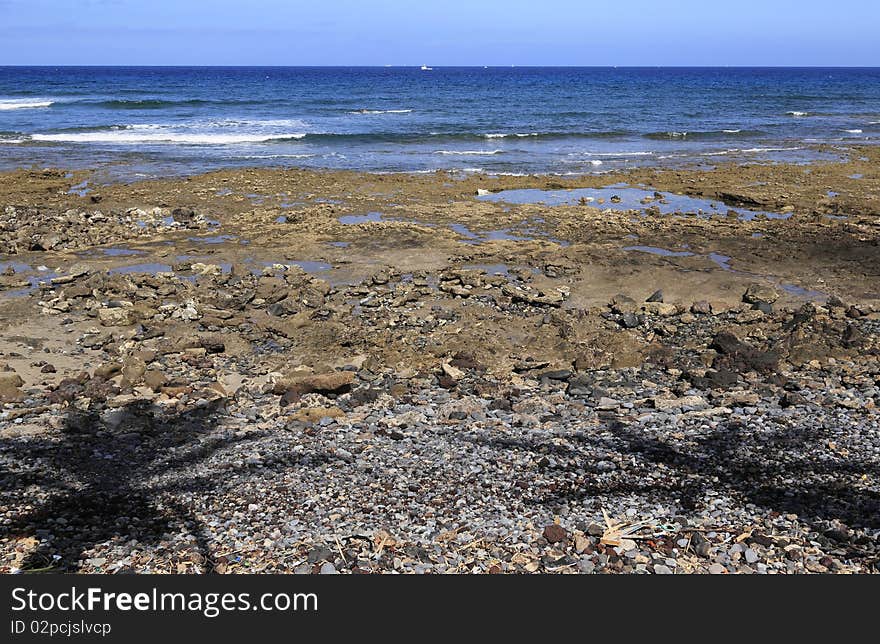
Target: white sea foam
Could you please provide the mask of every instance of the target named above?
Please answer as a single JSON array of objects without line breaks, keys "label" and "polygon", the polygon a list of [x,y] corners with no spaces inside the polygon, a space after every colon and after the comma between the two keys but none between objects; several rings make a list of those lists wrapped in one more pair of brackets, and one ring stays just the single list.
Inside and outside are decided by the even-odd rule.
[{"label": "white sea foam", "polygon": [[38,101],[22,99],[0,99],[0,111],[23,109],[45,108],[51,106],[55,101],[43,100]]},{"label": "white sea foam", "polygon": [[751,148],[739,150],[740,152],[747,153],[769,152],[782,151],[791,151],[802,150],[802,147],[758,147],[754,148]]},{"label": "white sea foam", "polygon": [[33,134],[32,139],[36,141],[51,142],[124,144],[178,144],[201,145],[223,145],[257,143],[279,140],[300,139],[307,135],[304,131],[305,125],[302,121],[290,119],[278,120],[240,120],[200,121],[172,125],[168,124],[133,124],[89,131],[73,131]]},{"label": "white sea foam", "polygon": [[860,129],[848,129],[844,131],[851,134],[862,134],[864,130]]},{"label": "white sea foam", "polygon": [[435,154],[446,155],[475,156],[486,156],[502,154],[503,150],[466,150],[462,151],[446,150],[439,150],[434,152]]},{"label": "white sea foam", "polygon": [[488,133],[483,136],[488,139],[492,139],[514,137],[518,138],[537,137],[541,135],[536,132],[534,133]]},{"label": "white sea foam", "polygon": [[599,166],[603,164],[603,161],[593,159],[595,160],[590,160],[589,163],[594,166]]},{"label": "white sea foam", "polygon": [[269,154],[265,155],[240,155],[235,158],[248,159],[279,159],[283,158],[300,159],[313,158],[319,155],[316,154]]},{"label": "white sea foam", "polygon": [[808,116],[808,112],[798,111],[789,111],[785,113],[790,116],[797,117],[801,117]]},{"label": "white sea foam", "polygon": [[149,133],[126,130],[110,130],[112,131],[77,132],[54,134],[32,134],[32,140],[50,142],[132,144],[145,143],[170,144],[215,145],[253,143],[258,143],[276,140],[295,139],[303,138],[307,135],[301,132],[293,133],[267,134],[254,133],[246,134],[179,132],[162,131]]},{"label": "white sea foam", "polygon": [[728,134],[739,133],[743,131],[740,129],[725,129],[724,128],[723,133],[730,133]]},{"label": "white sea foam", "polygon": [[651,151],[634,151],[632,152],[584,152],[583,155],[588,156],[613,157],[626,157],[649,156],[656,154]]},{"label": "white sea foam", "polygon": [[381,110],[377,110],[363,109],[348,112],[351,114],[368,115],[395,114],[404,114],[413,112],[413,109],[403,109]]},{"label": "white sea foam", "polygon": [[25,139],[15,138],[0,138],[0,145],[5,144],[17,144],[24,143]]}]

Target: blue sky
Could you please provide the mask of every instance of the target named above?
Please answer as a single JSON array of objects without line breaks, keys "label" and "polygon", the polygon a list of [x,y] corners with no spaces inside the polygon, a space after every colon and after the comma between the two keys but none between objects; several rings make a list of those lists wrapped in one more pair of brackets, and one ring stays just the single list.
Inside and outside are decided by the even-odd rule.
[{"label": "blue sky", "polygon": [[153,0],[0,0],[0,64],[261,65],[680,65],[880,65],[880,3],[875,0],[739,0],[730,3],[707,0],[531,0],[448,0],[441,2],[422,0]]}]

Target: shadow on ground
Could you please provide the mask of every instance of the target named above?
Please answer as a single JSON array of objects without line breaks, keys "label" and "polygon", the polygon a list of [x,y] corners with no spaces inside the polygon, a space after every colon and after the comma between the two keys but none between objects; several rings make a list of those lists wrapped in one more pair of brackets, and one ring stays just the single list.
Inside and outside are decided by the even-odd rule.
[{"label": "shadow on ground", "polygon": [[[204,477],[181,477],[185,483],[162,484],[163,474],[184,472],[234,443],[256,438],[243,439],[213,431],[223,412],[220,407],[209,407],[168,417],[141,400],[104,415],[69,411],[60,433],[49,438],[29,439],[17,438],[0,441],[0,456],[7,465],[0,477],[0,491],[8,507],[31,507],[0,530],[6,536],[42,538],[49,534],[54,536],[48,544],[44,538],[20,565],[21,570],[62,572],[75,569],[80,558],[94,546],[107,541],[137,541],[145,546],[158,544],[167,535],[183,532],[191,536],[195,562],[205,571],[210,571],[208,539],[204,528],[188,510],[174,500],[174,491],[180,487],[210,489],[216,482]],[[30,500],[36,488],[49,492],[48,501],[36,503]]]}]

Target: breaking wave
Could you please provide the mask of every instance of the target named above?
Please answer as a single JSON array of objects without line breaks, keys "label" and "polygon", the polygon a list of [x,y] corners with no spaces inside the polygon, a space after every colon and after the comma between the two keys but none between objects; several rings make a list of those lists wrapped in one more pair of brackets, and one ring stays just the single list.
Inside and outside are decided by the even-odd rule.
[{"label": "breaking wave", "polygon": [[23,109],[28,109],[47,108],[54,104],[54,101],[48,100],[44,100],[38,101],[22,99],[0,99],[0,111]]}]

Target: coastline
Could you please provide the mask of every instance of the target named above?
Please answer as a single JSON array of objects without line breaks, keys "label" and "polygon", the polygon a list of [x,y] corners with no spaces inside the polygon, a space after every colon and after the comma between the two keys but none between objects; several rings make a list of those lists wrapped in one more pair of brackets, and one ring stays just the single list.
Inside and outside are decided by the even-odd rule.
[{"label": "coastline", "polygon": [[[780,572],[877,571],[878,338],[880,334],[880,148],[853,148],[850,161],[799,165],[721,165],[709,170],[645,168],[582,177],[403,174],[244,168],[175,179],[92,186],[88,172],[25,170],[0,174],[0,235],[5,273],[0,278],[1,441],[4,466],[22,476],[41,467],[49,482],[7,483],[0,570],[49,567],[77,572],[266,572]],[[551,199],[557,192],[570,204],[510,203],[512,190],[544,190],[517,199]],[[681,197],[703,204],[700,212],[673,212]]]}]

